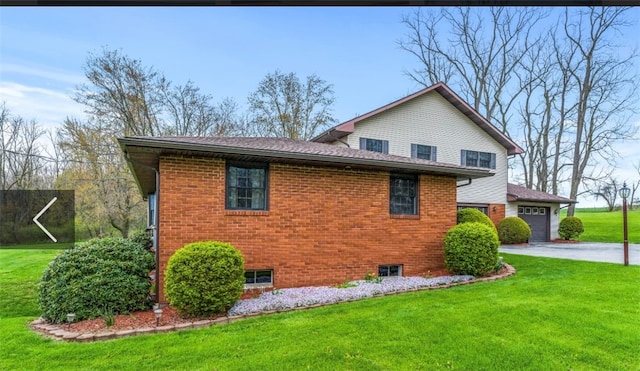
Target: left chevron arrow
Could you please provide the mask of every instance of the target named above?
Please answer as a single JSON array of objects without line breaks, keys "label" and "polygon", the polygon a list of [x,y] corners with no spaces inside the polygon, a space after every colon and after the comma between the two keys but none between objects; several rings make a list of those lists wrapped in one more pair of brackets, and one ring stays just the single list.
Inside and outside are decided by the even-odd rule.
[{"label": "left chevron arrow", "polygon": [[38,226],[53,242],[57,242],[57,240],[40,222],[39,224],[38,218],[43,214],[56,202],[57,198],[58,197],[54,197],[33,219],[34,223],[38,225]]}]

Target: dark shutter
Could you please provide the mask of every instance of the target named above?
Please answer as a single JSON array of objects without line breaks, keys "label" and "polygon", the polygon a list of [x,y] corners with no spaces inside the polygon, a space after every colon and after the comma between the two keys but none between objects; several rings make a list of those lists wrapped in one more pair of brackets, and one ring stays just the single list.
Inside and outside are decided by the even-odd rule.
[{"label": "dark shutter", "polygon": [[491,153],[490,166],[491,169],[496,169],[496,155],[495,153]]},{"label": "dark shutter", "polygon": [[361,137],[360,140],[360,149],[366,149],[366,140],[368,139]]},{"label": "dark shutter", "polygon": [[411,157],[413,158],[417,158],[417,144],[411,144]]},{"label": "dark shutter", "polygon": [[466,159],[467,151],[465,150],[461,150],[461,166],[466,166]]},{"label": "dark shutter", "polygon": [[431,146],[431,161],[437,161],[437,147],[435,146]]}]

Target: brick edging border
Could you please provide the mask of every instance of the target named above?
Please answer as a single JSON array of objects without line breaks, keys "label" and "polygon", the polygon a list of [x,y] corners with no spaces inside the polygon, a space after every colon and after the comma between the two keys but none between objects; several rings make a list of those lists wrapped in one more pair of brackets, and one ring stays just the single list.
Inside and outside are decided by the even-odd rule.
[{"label": "brick edging border", "polygon": [[[113,331],[93,333],[78,333],[64,330],[64,324],[50,324],[41,318],[35,320],[30,323],[31,329],[39,333],[57,340],[80,342],[89,342],[113,339],[142,334],[163,333],[180,330],[201,328],[230,323],[243,319],[266,315],[291,311],[308,309],[348,302],[356,301],[362,299],[350,299],[333,303],[318,304],[278,310],[274,310],[252,313],[244,315],[232,316],[225,316],[210,320],[201,320],[172,325]],[[511,276],[517,272],[510,264],[502,263],[507,270],[501,274],[460,282],[456,282],[444,285],[433,286],[400,291],[396,291],[377,294],[371,297],[379,297],[399,294],[409,292],[413,292],[439,289],[482,282],[488,282],[493,281]]]}]

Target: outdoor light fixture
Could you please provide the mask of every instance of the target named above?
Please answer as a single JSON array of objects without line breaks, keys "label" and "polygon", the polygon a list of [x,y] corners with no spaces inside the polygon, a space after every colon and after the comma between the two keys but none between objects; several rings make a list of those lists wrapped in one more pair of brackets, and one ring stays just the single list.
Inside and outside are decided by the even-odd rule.
[{"label": "outdoor light fixture", "polygon": [[627,198],[630,194],[630,190],[627,186],[625,181],[623,187],[619,190],[619,194],[623,201],[623,231],[624,261],[624,265],[627,266],[629,265],[629,255],[628,238],[627,215]]},{"label": "outdoor light fixture", "polygon": [[161,317],[162,317],[163,311],[159,304],[155,304],[153,308],[153,311],[155,315],[156,321],[156,326],[159,326],[159,322]]},{"label": "outdoor light fixture", "polygon": [[554,215],[558,215],[559,210],[557,209],[559,208],[555,208],[554,211]]},{"label": "outdoor light fixture", "polygon": [[67,316],[67,320],[69,328],[70,328],[71,323],[74,321],[75,317],[75,313],[68,313]]}]

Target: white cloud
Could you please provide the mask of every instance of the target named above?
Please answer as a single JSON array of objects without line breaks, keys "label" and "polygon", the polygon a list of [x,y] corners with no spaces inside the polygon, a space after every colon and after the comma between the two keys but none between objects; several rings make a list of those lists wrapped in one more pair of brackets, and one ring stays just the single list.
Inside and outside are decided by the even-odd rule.
[{"label": "white cloud", "polygon": [[47,79],[74,85],[84,80],[83,75],[58,71],[48,68],[41,68],[29,67],[25,65],[6,63],[2,63],[1,69],[3,74],[12,73]]},{"label": "white cloud", "polygon": [[68,93],[62,91],[49,89],[36,86],[31,86],[13,82],[4,81],[0,81],[0,95],[2,100],[6,102],[6,106],[14,115],[18,115],[28,120],[34,119],[45,128],[51,128],[60,125],[67,116],[83,116],[83,106],[73,101]]}]

